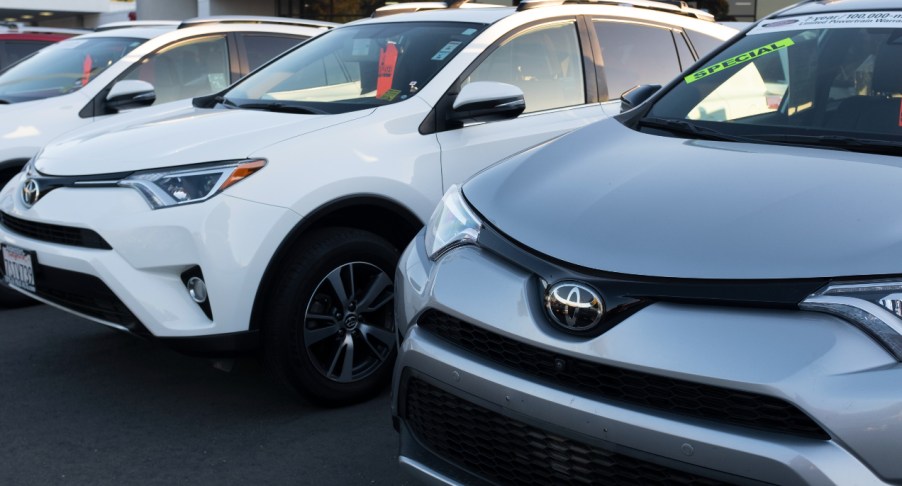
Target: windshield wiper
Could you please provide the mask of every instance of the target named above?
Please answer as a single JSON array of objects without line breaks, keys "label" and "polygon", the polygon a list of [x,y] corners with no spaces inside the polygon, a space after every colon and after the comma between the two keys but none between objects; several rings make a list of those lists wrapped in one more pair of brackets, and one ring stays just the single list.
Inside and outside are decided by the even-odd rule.
[{"label": "windshield wiper", "polygon": [[646,117],[639,120],[638,125],[661,129],[677,134],[688,135],[698,138],[713,140],[760,143],[758,141],[739,136],[732,135],[698,125],[689,121],[652,117]]},{"label": "windshield wiper", "polygon": [[224,96],[216,96],[214,99],[215,102],[231,108],[237,108],[240,106],[239,105]]},{"label": "windshield wiper", "polygon": [[325,114],[325,111],[315,108],[280,102],[272,102],[268,103],[244,103],[239,105],[235,105],[237,108],[246,109],[265,110],[266,111],[286,113],[311,114]]},{"label": "windshield wiper", "polygon": [[869,153],[893,155],[902,155],[902,142],[897,142],[886,140],[859,138],[841,135],[806,135],[784,134],[758,134],[749,136],[761,142],[773,142],[785,144],[801,144],[807,146],[819,148],[828,148]]}]

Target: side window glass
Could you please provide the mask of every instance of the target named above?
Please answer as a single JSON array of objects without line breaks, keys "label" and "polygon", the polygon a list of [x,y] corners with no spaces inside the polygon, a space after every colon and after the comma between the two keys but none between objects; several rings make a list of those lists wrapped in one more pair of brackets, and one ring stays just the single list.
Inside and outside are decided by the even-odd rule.
[{"label": "side window glass", "polygon": [[472,73],[464,82],[487,81],[503,82],[517,86],[525,93],[526,113],[577,105],[586,103],[582,59],[575,22],[565,21],[532,28],[509,39],[490,54]]},{"label": "side window glass", "polygon": [[691,30],[686,30],[686,34],[689,38],[699,58],[703,57],[710,52],[724,43],[723,40]]},{"label": "side window glass", "polygon": [[242,34],[249,69],[252,71],[276,56],[304,41],[308,37],[254,34]]},{"label": "side window glass", "polygon": [[646,84],[665,84],[681,72],[671,30],[645,25],[616,22],[594,21],[594,26],[601,47],[604,76],[607,84],[608,99],[617,99],[624,92],[637,85]]},{"label": "side window glass", "polygon": [[225,36],[219,35],[191,39],[168,46],[146,57],[131,71],[122,78],[128,80],[143,80],[153,84],[156,94],[155,104],[205,95],[224,89],[229,85],[229,73],[228,50]]},{"label": "side window glass", "polygon": [[679,57],[681,71],[684,70],[691,66],[695,61],[687,41],[683,34],[674,31],[673,34]]},{"label": "side window glass", "polygon": [[34,52],[43,48],[52,43],[50,42],[37,41],[23,42],[10,41],[5,43],[4,47],[6,55],[6,62],[10,64],[14,63],[28,56]]}]

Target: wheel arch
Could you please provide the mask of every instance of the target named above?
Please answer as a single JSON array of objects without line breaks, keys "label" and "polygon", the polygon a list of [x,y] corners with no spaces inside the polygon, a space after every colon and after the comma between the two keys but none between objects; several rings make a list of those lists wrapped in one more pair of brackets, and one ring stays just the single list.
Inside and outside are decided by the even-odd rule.
[{"label": "wheel arch", "polygon": [[270,290],[283,263],[302,239],[312,231],[330,227],[351,227],[371,232],[387,240],[401,252],[424,224],[412,211],[396,201],[376,195],[366,196],[352,196],[332,201],[321,206],[301,220],[282,241],[268,264],[255,295],[250,324],[250,330],[260,330],[264,311],[268,307],[267,296],[272,294]]}]

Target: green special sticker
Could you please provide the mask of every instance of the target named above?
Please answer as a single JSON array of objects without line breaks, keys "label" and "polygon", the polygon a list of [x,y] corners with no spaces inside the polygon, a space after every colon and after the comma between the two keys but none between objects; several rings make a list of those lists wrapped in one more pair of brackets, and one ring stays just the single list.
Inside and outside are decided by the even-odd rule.
[{"label": "green special sticker", "polygon": [[387,101],[393,101],[401,92],[400,90],[396,89],[392,89],[388,90],[380,96],[377,98],[379,99]]},{"label": "green special sticker", "polygon": [[704,68],[685,77],[685,82],[688,84],[704,78],[708,76],[744,63],[755,59],[761,56],[784,49],[795,44],[791,38],[786,38],[741,54]]}]

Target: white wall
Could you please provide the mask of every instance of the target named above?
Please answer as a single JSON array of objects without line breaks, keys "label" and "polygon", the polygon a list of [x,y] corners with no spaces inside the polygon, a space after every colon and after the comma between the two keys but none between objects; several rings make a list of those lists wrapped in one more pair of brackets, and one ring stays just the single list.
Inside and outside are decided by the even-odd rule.
[{"label": "white wall", "polygon": [[274,16],[276,12],[276,4],[274,0],[137,0],[136,12],[138,20],[180,20],[191,17],[211,15],[253,15]]},{"label": "white wall", "polygon": [[210,7],[210,15],[251,15],[272,16],[276,15],[276,3],[272,0],[259,0],[255,1],[241,0],[208,0]]},{"label": "white wall", "polygon": [[198,16],[198,4],[197,0],[138,0],[136,8],[137,20],[182,20]]},{"label": "white wall", "polygon": [[797,0],[757,0],[756,9],[756,18],[762,18],[778,10],[797,3]]}]

